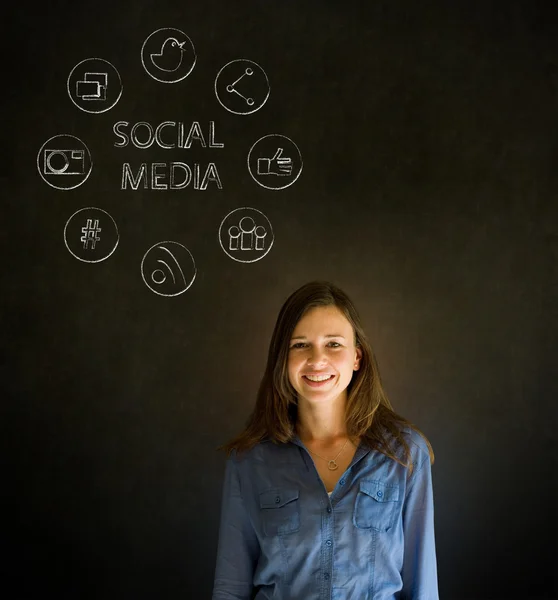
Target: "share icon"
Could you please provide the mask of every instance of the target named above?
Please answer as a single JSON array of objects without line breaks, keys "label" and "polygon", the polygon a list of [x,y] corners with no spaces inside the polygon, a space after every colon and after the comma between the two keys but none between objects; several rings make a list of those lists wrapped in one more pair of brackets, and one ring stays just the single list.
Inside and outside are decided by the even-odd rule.
[{"label": "share icon", "polygon": [[265,104],[270,92],[269,82],[263,69],[255,62],[245,59],[239,59],[227,63],[219,72],[215,81],[215,93],[220,104],[226,109],[234,114],[245,115],[255,112]]},{"label": "share icon", "polygon": [[249,76],[253,75],[253,68],[247,67],[242,75],[233,83],[226,86],[227,92],[231,93],[235,93],[239,95],[245,101],[248,106],[253,106],[254,102],[254,99],[250,97],[246,97],[241,94],[235,87],[245,76]]}]

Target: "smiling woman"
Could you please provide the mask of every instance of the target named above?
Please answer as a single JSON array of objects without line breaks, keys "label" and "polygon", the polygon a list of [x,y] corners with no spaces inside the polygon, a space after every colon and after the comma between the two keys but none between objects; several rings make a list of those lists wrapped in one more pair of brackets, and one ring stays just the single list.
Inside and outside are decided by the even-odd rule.
[{"label": "smiling woman", "polygon": [[382,387],[377,364],[354,305],[344,292],[329,282],[310,282],[291,294],[279,312],[255,406],[243,432],[221,448],[227,451],[213,600],[281,598],[296,600],[324,600],[328,598],[370,600],[421,599],[438,600],[431,465],[435,459],[429,441],[415,425],[394,411]]},{"label": "smiling woman", "polygon": [[289,380],[298,395],[298,410],[299,434],[305,431],[307,438],[324,442],[333,441],[336,435],[345,435],[346,429],[344,412],[347,398],[347,389],[353,377],[353,372],[358,370],[362,356],[362,349],[356,346],[355,336],[351,324],[335,305],[313,307],[298,322],[293,332],[287,361]]}]

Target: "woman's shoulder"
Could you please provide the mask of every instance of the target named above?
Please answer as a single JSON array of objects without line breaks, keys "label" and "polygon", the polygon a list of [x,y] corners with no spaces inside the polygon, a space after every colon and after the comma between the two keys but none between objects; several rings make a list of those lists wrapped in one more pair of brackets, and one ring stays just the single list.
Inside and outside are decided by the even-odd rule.
[{"label": "woman's shoulder", "polygon": [[403,437],[408,444],[412,459],[415,468],[420,468],[430,456],[430,450],[427,442],[423,436],[415,429],[409,426],[404,426],[401,430]]},{"label": "woman's shoulder", "polygon": [[271,438],[266,437],[248,448],[244,449],[233,448],[228,459],[234,461],[237,465],[246,462],[269,462],[274,459],[280,462],[286,458],[285,453],[286,444],[276,444],[272,442]]}]

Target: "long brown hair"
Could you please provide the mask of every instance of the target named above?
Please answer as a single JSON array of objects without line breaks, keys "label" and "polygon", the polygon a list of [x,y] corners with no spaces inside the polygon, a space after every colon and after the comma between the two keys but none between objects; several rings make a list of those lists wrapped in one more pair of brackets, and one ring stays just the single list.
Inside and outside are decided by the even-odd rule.
[{"label": "long brown hair", "polygon": [[[362,353],[359,370],[355,371],[347,388],[346,419],[347,434],[352,441],[359,439],[370,448],[377,450],[409,469],[409,476],[413,471],[410,449],[402,430],[405,425],[420,434],[426,442],[432,464],[435,460],[432,446],[424,434],[411,422],[395,412],[382,386],[376,359],[362,327],[359,315],[351,300],[340,288],[326,281],[314,281],[304,285],[290,295],[280,310],[270,342],[267,363],[259,388],[254,409],[247,420],[244,431],[227,443],[218,447],[217,450],[225,450],[229,456],[234,448],[238,454],[247,451],[267,437],[275,444],[287,443],[294,438],[298,409],[298,398],[295,390],[289,381],[287,365],[290,340],[298,321],[310,310],[316,307],[336,306],[353,326],[355,347],[361,347]],[[405,463],[400,459],[398,449],[403,449]]]}]

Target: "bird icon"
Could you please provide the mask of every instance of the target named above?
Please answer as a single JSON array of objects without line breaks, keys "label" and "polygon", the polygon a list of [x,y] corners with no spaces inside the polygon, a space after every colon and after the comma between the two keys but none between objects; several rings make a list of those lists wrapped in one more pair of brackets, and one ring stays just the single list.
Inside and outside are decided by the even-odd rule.
[{"label": "bird icon", "polygon": [[171,72],[176,71],[180,66],[182,62],[185,42],[179,42],[176,38],[170,37],[165,40],[162,45],[159,53],[151,53],[150,55],[152,63],[159,69],[164,71]]}]

